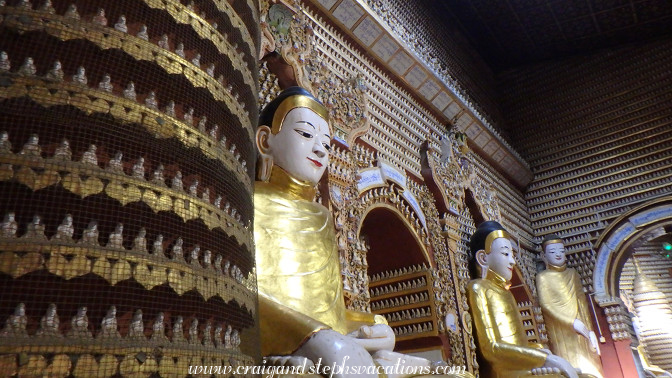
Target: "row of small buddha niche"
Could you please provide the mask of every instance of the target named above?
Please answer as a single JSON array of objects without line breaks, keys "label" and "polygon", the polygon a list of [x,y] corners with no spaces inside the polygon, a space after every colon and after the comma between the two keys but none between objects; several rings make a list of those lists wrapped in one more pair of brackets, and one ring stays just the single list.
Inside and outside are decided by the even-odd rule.
[{"label": "row of small buddha niche", "polygon": [[[173,52],[181,58],[186,59],[185,48],[184,44],[181,42],[176,43],[174,50],[170,48],[171,43],[168,34],[162,34],[155,43],[163,49]],[[99,8],[95,15],[85,18],[91,22],[103,26],[108,26],[108,22],[104,8]],[[129,33],[126,16],[121,14],[117,21],[113,26],[115,30],[124,33]],[[75,4],[70,4],[65,12],[63,16],[70,19],[77,20],[82,19]],[[138,38],[147,41],[151,40],[146,24],[140,24],[138,32],[134,35]],[[43,4],[35,9],[49,14],[57,14],[50,0],[46,0]],[[20,0],[16,7],[24,9],[33,9],[33,4],[28,0]],[[191,63],[200,68],[201,68],[201,54],[196,52],[190,60]],[[214,78],[216,65],[211,63],[203,70],[210,76]],[[63,75],[61,70],[59,76],[60,62],[58,69],[54,65],[53,79],[63,79]],[[238,99],[238,94],[233,92],[233,87],[229,84],[226,89]],[[195,9],[194,2],[192,1],[187,5],[187,9],[194,11]],[[225,80],[223,75],[219,75],[217,81],[224,86]],[[219,25],[215,22],[209,24],[216,30]],[[205,20],[207,16],[202,11],[199,16]],[[232,47],[237,50],[238,46],[235,42]],[[4,6],[5,0],[0,2]]]},{"label": "row of small buddha niche", "polygon": [[[39,215],[35,215],[32,221],[26,225],[26,231],[20,238],[27,241],[48,241],[59,244],[73,244],[83,246],[100,247],[98,225],[97,221],[91,221],[82,233],[82,237],[78,241],[73,239],[74,232],[73,217],[67,213],[61,224],[57,227],[56,232],[49,240],[45,234],[45,227]],[[240,283],[245,279],[241,270],[235,264],[231,265],[229,261],[223,261],[222,255],[216,255],[213,263],[212,258],[212,253],[209,249],[203,252],[201,262],[201,247],[197,244],[192,246],[188,254],[190,258],[189,264],[199,268],[213,270],[218,273],[230,276]],[[159,257],[166,257],[164,244],[164,238],[163,234],[158,234],[152,244],[152,250],[147,249],[146,229],[141,227],[132,243],[131,251],[148,254]],[[0,240],[15,239],[17,235],[18,225],[16,221],[14,212],[7,212],[0,226]],[[118,223],[113,232],[109,235],[108,240],[104,247],[119,250],[125,250],[123,233],[124,227],[122,223]],[[174,261],[186,263],[184,255],[183,239],[178,236],[173,244],[168,257]]]},{"label": "row of small buddha niche", "polygon": [[470,245],[471,255],[470,264],[474,278],[468,285],[468,298],[477,339],[477,350],[481,363],[481,372],[484,376],[500,378],[519,377],[537,374],[561,373],[569,377],[602,377],[595,335],[590,328],[590,321],[584,292],[577,274],[573,269],[567,268],[561,239],[548,239],[544,246],[544,256],[548,269],[537,276],[539,299],[551,345],[551,350],[544,349],[541,344],[529,344],[515,300],[509,289],[515,263],[511,237],[498,222],[486,221],[481,224],[471,236]]},{"label": "row of small buddha niche", "polygon": [[[239,212],[226,201],[222,209],[222,196],[218,195],[212,203],[211,200],[212,193],[208,187],[204,188],[199,197],[199,180],[193,180],[186,191],[190,195],[201,199],[223,210],[243,226],[247,227],[243,222]],[[20,150],[19,155],[24,157],[42,159],[42,148],[39,143],[39,138],[38,134],[32,134]],[[63,139],[49,159],[57,161],[71,161],[72,155],[68,139]],[[114,173],[126,174],[123,160],[123,153],[119,151],[106,164],[105,170]],[[79,163],[99,167],[96,145],[91,144],[81,157]],[[147,180],[145,169],[146,163],[144,157],[140,156],[133,164],[131,170],[131,177],[142,180]],[[148,182],[161,186],[166,187],[165,169],[163,164],[159,164]],[[0,134],[0,154],[13,154],[11,141],[7,132],[3,130]],[[182,172],[178,170],[172,177],[170,188],[180,192],[185,191]],[[4,164],[1,170],[14,169],[8,164]]]},{"label": "row of small buddha niche", "polygon": [[[136,310],[130,322],[127,335],[123,336],[119,332],[116,306],[111,306],[102,320],[95,337],[99,340],[120,341],[120,340],[147,341],[154,343],[166,343],[198,345],[202,346],[238,350],[241,341],[238,330],[219,322],[213,330],[213,320],[208,320],[200,333],[198,318],[192,318],[188,331],[188,340],[184,336],[183,324],[184,320],[182,316],[177,316],[174,321],[171,339],[166,336],[165,331],[166,320],[163,312],[159,312],[152,323],[151,336],[147,339],[143,317],[143,313],[141,309]],[[45,315],[41,317],[40,324],[34,335],[29,335],[27,331],[28,318],[26,314],[25,304],[20,303],[16,308],[13,314],[8,317],[3,328],[0,332],[0,338],[60,338],[64,337],[73,339],[88,340],[94,337],[91,331],[87,314],[87,306],[80,307],[75,315],[71,318],[70,329],[63,334],[61,328],[56,304],[52,303],[48,306]]]},{"label": "row of small buddha niche", "polygon": [[388,308],[395,307],[424,302],[429,300],[429,295],[425,292],[421,292],[423,293],[418,293],[407,295],[403,297],[399,297],[392,299],[387,299],[380,301],[375,302],[371,304],[371,310],[378,310]]},{"label": "row of small buddha niche", "polygon": [[[228,143],[226,135],[222,133],[219,143],[222,148],[229,150],[229,151],[245,173],[247,169],[247,162],[241,156],[237,149],[236,145],[232,143]],[[218,141],[219,124],[209,126],[207,116],[202,115],[196,124],[196,128],[201,132]],[[15,73],[22,76],[37,76],[37,70],[32,57],[26,57],[24,62]],[[58,60],[53,63],[53,66],[43,77],[50,81],[64,81],[64,74],[61,63]],[[75,74],[71,76],[71,83],[83,86],[88,86],[88,79],[86,76],[86,69],[80,65]],[[122,96],[127,99],[133,101],[138,101],[138,96],[136,92],[134,82],[130,81],[127,85],[121,92]],[[194,126],[195,120],[195,111],[193,107],[184,107],[181,121],[189,126]],[[98,89],[105,92],[112,93],[115,88],[110,75],[106,73],[98,85]],[[149,108],[155,110],[160,110],[157,96],[155,91],[150,91],[146,96],[144,100],[144,105]],[[11,64],[8,54],[4,51],[0,51],[0,73],[5,72],[10,72]],[[177,118],[176,105],[174,101],[170,100],[161,111],[168,116]],[[238,99],[237,93],[234,99]]]},{"label": "row of small buddha niche", "polygon": [[[292,87],[283,91],[261,111],[256,137],[256,144],[259,154],[254,200],[255,207],[254,226],[262,355],[285,358],[281,361],[292,363],[294,357],[328,365],[334,364],[370,368],[359,377],[378,377],[370,373],[378,366],[405,366],[430,367],[430,360],[393,352],[395,341],[394,331],[381,316],[345,310],[339,256],[331,212],[315,201],[316,187],[328,167],[331,134],[327,109],[304,88]],[[388,374],[388,377],[412,376],[412,374]],[[343,373],[333,375],[343,377]]]}]

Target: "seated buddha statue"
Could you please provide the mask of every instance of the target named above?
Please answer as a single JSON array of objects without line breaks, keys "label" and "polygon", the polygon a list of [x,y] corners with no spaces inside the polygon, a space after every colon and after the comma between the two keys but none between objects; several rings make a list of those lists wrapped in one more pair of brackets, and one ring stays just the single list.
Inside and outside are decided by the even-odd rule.
[{"label": "seated buddha statue", "polygon": [[578,377],[576,370],[566,360],[543,349],[541,345],[529,344],[515,300],[509,289],[515,263],[510,237],[500,224],[494,221],[486,221],[481,224],[471,237],[470,244],[471,255],[470,263],[473,273],[477,278],[470,281],[467,290],[468,301],[472,313],[482,377],[504,378],[525,377],[532,374],[532,370],[540,368],[549,368],[564,373],[567,377],[574,378]]},{"label": "seated buddha statue", "polygon": [[[392,352],[395,342],[394,333],[382,317],[346,310],[343,295],[339,259],[332,216],[328,209],[315,201],[316,187],[328,165],[331,136],[327,109],[302,87],[292,87],[285,90],[262,110],[256,136],[256,144],[260,155],[254,197],[254,228],[262,353],[266,356],[299,356],[326,365],[336,364],[374,369],[355,375],[359,377],[378,377],[377,373],[371,373],[378,366],[393,366],[401,357],[401,365],[423,367],[429,371],[430,361],[422,358]],[[418,374],[388,374],[389,377],[413,376]],[[346,374],[333,374],[340,378]]]},{"label": "seated buddha statue", "polygon": [[546,270],[538,273],[536,279],[539,301],[545,321],[551,349],[555,354],[564,358],[584,374],[601,378],[603,374],[599,353],[599,346],[597,338],[593,330],[589,307],[578,273],[573,269],[566,266],[567,259],[563,240],[554,233],[545,237],[542,243],[542,258],[546,265]]}]

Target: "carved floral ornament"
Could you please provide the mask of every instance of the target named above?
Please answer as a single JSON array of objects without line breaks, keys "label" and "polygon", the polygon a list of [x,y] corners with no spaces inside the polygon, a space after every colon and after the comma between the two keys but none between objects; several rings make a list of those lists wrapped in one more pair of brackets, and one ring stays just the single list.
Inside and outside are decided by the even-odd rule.
[{"label": "carved floral ornament", "polygon": [[[331,123],[336,135],[350,145],[354,145],[356,138],[366,133],[370,127],[368,116],[368,103],[367,88],[364,78],[360,73],[352,72],[341,75],[327,65],[324,53],[316,47],[315,38],[309,18],[296,1],[285,1],[272,4],[267,1],[262,1],[262,38],[260,58],[271,52],[277,52],[292,69],[294,76],[295,84],[305,88],[315,95],[329,110]],[[273,80],[272,77],[261,77],[261,87],[260,98],[268,98],[267,93],[263,93],[264,86],[263,81]]]}]

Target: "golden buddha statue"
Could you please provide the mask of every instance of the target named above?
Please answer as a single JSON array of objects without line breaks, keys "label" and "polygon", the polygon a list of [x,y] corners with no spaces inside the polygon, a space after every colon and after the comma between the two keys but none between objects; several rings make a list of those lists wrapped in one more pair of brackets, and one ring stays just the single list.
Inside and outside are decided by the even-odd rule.
[{"label": "golden buddha statue", "polygon": [[[392,366],[401,362],[401,366],[425,368],[425,375],[430,371],[430,360],[392,352],[395,342],[394,333],[382,316],[346,310],[342,289],[339,259],[332,216],[328,209],[315,201],[315,187],[325,172],[328,163],[331,135],[327,109],[302,87],[292,87],[285,90],[262,110],[256,136],[259,160],[254,198],[255,211],[254,220],[261,343],[263,356],[300,356],[320,364],[356,367],[366,369],[356,373],[357,377],[378,377],[379,367]],[[335,371],[333,377],[342,377],[353,373]],[[392,373],[387,377],[402,377],[419,375]]]},{"label": "golden buddha statue", "polygon": [[540,368],[565,374],[571,378],[578,377],[574,368],[565,360],[543,349],[541,345],[528,343],[516,302],[509,289],[515,263],[510,236],[498,222],[487,221],[482,223],[471,237],[470,243],[471,255],[470,263],[472,272],[477,278],[469,282],[467,290],[468,299],[472,314],[478,349],[481,377],[504,378],[525,377],[532,374],[532,370]]},{"label": "golden buddha statue", "polygon": [[574,269],[566,267],[566,258],[563,240],[554,233],[545,237],[542,243],[542,258],[546,265],[546,270],[539,273],[536,278],[539,301],[544,316],[551,349],[556,354],[564,358],[584,374],[599,378],[603,376],[602,367],[599,355],[599,344],[593,331],[588,303],[578,274]]}]

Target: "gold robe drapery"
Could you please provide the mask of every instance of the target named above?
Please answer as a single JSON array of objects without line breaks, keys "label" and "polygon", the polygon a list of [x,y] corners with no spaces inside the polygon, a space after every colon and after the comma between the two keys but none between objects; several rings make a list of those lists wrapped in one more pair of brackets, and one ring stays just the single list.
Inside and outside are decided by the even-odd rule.
[{"label": "gold robe drapery", "polygon": [[260,301],[259,312],[263,355],[288,355],[295,351],[305,339],[318,330],[330,328],[342,333],[346,332],[346,314],[341,281],[339,260],[331,214],[325,207],[313,201],[315,189],[292,178],[279,167],[274,167],[269,182],[256,182],[254,200],[255,209],[254,230],[256,249],[257,278]]},{"label": "gold robe drapery", "polygon": [[547,354],[540,349],[541,345],[529,345],[514,298],[508,288],[508,282],[491,270],[489,270],[485,279],[476,279],[469,282],[468,289],[468,298],[477,338],[478,351],[482,361],[480,371],[482,377],[491,378],[515,378],[529,375],[531,369],[543,366],[546,360]]},{"label": "gold robe drapery", "polygon": [[603,377],[600,358],[593,350],[589,340],[575,331],[573,326],[574,320],[578,318],[586,325],[588,329],[592,331],[592,323],[589,308],[578,273],[573,269],[564,267],[556,267],[549,264],[548,269],[538,274],[536,279],[538,295],[544,318],[552,352],[565,359],[576,368],[580,369],[583,374],[589,374],[599,378]]}]

